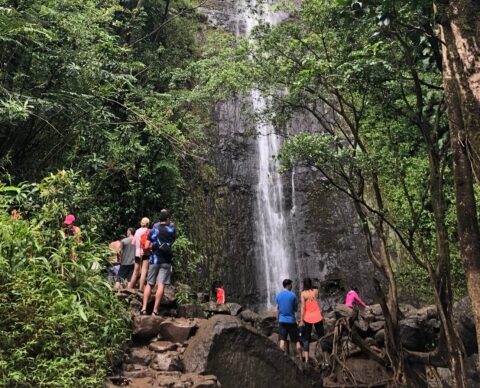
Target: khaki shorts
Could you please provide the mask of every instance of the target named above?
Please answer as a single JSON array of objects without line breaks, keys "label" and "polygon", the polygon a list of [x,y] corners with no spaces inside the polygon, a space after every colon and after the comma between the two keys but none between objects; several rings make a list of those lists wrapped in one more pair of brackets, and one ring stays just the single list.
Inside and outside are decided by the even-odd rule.
[{"label": "khaki shorts", "polygon": [[170,280],[171,276],[172,268],[171,264],[163,263],[159,264],[150,264],[149,266],[147,278],[147,282],[152,286],[156,284],[170,284]]}]

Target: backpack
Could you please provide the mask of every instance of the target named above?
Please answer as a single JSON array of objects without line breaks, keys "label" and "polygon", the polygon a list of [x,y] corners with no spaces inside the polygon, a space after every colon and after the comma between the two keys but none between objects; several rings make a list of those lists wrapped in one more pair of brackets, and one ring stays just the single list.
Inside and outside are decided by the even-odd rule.
[{"label": "backpack", "polygon": [[148,236],[150,232],[150,229],[146,228],[148,229],[140,236],[140,247],[141,251],[145,253],[145,252],[148,248],[147,249]]},{"label": "backpack", "polygon": [[153,244],[153,248],[155,253],[169,263],[173,258],[172,245],[175,238],[175,228],[171,226],[167,225],[157,225],[158,232],[156,233],[155,240]]}]

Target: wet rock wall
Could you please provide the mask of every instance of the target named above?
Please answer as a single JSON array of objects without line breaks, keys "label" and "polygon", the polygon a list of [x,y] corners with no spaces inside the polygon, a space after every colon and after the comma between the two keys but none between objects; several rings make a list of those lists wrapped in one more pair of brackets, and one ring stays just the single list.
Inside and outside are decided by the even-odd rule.
[{"label": "wet rock wall", "polygon": [[[215,170],[215,177],[205,194],[205,204],[198,207],[210,214],[210,223],[223,227],[221,239],[212,235],[199,238],[216,239],[218,243],[214,252],[217,272],[224,283],[228,299],[254,307],[263,304],[258,275],[261,267],[256,254],[257,235],[255,227],[256,215],[256,198],[258,163],[254,124],[251,112],[251,102],[246,98],[239,97],[217,104],[212,111],[212,125],[207,134],[211,148],[210,161]],[[325,309],[343,299],[345,291],[351,287],[358,287],[368,303],[373,299],[372,275],[373,267],[367,257],[359,221],[348,198],[325,184],[325,178],[317,171],[307,166],[297,166],[294,171],[283,176],[285,200],[283,208],[291,231],[289,243],[294,253],[292,277],[298,290],[302,277],[311,276],[321,288],[322,301]],[[202,9],[211,24],[234,33],[244,32],[244,23],[239,16],[234,0],[208,2],[208,8]],[[303,132],[320,132],[319,126],[311,116],[298,114],[294,117],[285,130],[291,135]]]}]

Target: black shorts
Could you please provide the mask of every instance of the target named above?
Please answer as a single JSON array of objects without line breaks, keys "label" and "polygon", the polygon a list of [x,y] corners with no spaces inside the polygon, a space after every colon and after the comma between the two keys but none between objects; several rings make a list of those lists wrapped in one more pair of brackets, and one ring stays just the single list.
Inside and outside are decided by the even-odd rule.
[{"label": "black shorts", "polygon": [[148,260],[149,260],[149,255],[144,255],[141,257],[136,256],[135,259],[135,263],[138,264],[142,264],[143,261]]},{"label": "black shorts", "polygon": [[130,265],[120,265],[120,268],[118,272],[117,279],[118,282],[125,280],[130,281],[131,277],[133,273],[134,268],[134,264]]},{"label": "black shorts", "polygon": [[296,323],[279,323],[279,339],[282,340],[286,341],[288,336],[289,337],[290,337],[291,342],[295,343],[299,342],[299,334],[298,327]]}]

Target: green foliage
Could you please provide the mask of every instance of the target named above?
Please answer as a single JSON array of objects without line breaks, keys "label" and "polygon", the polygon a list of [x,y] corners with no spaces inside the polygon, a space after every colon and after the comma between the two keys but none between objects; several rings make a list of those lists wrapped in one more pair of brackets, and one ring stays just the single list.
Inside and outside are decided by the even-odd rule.
[{"label": "green foliage", "polygon": [[[130,226],[137,226],[141,217],[148,216],[153,222],[161,208],[169,208],[183,233],[177,244],[178,257],[177,274],[179,279],[201,285],[196,280],[196,270],[204,258],[187,239],[188,225],[181,226],[189,211],[189,182],[210,168],[205,159],[204,130],[209,124],[211,103],[236,90],[247,71],[245,67],[246,47],[230,35],[207,28],[195,11],[200,2],[188,0],[117,1],[113,0],[22,1],[0,0],[0,75],[2,79],[0,90],[0,163],[15,182],[39,180],[53,171],[74,169],[77,187],[46,194],[57,198],[50,214],[75,213],[83,229],[88,228],[104,240],[114,240]],[[50,179],[59,180],[71,179],[67,176],[53,175]],[[32,211],[24,204],[24,212],[35,214],[35,200]],[[49,225],[59,224],[60,219],[50,221]]]},{"label": "green foliage", "polygon": [[0,135],[0,159],[16,180],[35,180],[55,170],[72,167],[90,183],[95,194],[94,216],[104,222],[99,232],[106,238],[111,238],[146,215],[152,218],[163,207],[174,209],[182,207],[184,184],[184,170],[196,165],[196,156],[202,153],[203,127],[209,118],[192,92],[193,76],[187,69],[199,57],[196,36],[199,25],[194,9],[196,2],[180,0],[166,1],[161,0],[121,2],[110,0],[27,1],[23,2],[1,0],[0,5],[0,30],[5,32],[0,39],[0,72],[3,81],[0,90],[0,121],[3,129]]},{"label": "green foliage", "polygon": [[[456,240],[451,162],[448,150],[448,127],[442,90],[438,41],[434,36],[431,4],[426,1],[404,2],[400,4],[388,0],[344,1],[306,0],[293,14],[290,20],[274,28],[263,24],[256,31],[256,48],[253,56],[259,78],[259,87],[266,93],[274,96],[274,108],[278,113],[277,117],[287,120],[299,110],[314,117],[322,130],[322,134],[304,134],[288,139],[279,157],[287,169],[300,162],[314,166],[326,176],[330,185],[349,194],[365,210],[372,225],[382,218],[389,243],[389,254],[398,260],[394,266],[405,289],[418,282],[418,296],[430,298],[431,288],[426,270],[412,259],[438,266],[438,227],[434,215],[434,201],[439,197],[443,200],[442,218],[446,229],[454,290],[457,295],[464,293],[463,269],[459,261]],[[440,182],[436,193],[432,188],[432,176]]]},{"label": "green foliage", "polygon": [[[78,183],[75,174],[66,171],[45,179],[38,185],[7,186],[0,182],[0,264],[3,269],[0,275],[0,313],[2,317],[0,324],[0,386],[45,387],[64,387],[68,386],[89,387],[101,385],[107,372],[117,358],[129,336],[129,315],[126,307],[117,299],[106,281],[102,269],[108,257],[108,251],[90,239],[95,233],[82,231],[81,240],[64,234],[60,226],[66,204],[71,200],[70,206],[80,206],[89,190]],[[12,208],[20,210],[20,219],[14,219],[7,211]]]}]

